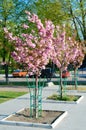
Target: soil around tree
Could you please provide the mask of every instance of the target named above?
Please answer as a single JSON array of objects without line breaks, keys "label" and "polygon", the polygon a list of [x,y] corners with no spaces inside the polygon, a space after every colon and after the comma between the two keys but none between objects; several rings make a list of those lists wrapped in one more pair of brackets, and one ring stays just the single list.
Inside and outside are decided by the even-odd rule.
[{"label": "soil around tree", "polygon": [[42,116],[36,119],[32,117],[30,117],[30,112],[29,108],[26,108],[20,112],[18,112],[11,116],[6,119],[7,121],[11,121],[26,122],[38,123],[47,124],[51,124],[59,117],[64,113],[63,111],[59,111],[45,110],[42,111]]}]

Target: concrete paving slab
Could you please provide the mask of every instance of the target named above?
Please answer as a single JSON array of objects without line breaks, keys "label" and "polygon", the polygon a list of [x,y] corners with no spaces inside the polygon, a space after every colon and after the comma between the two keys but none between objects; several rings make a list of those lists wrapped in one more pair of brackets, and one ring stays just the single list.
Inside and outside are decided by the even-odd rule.
[{"label": "concrete paving slab", "polygon": [[[56,103],[44,102],[44,100],[43,101],[43,109],[50,110],[56,110],[67,111],[68,113],[68,114],[64,120],[59,123],[55,128],[52,129],[54,130],[58,130],[56,129],[61,130],[85,130],[86,128],[86,93],[82,93],[76,92],[77,93],[80,95],[84,96],[84,97],[81,101],[80,103],[76,104],[68,104],[62,103],[64,104]],[[25,107],[29,106],[29,94],[25,94],[27,95],[24,95],[16,99],[11,100],[4,103],[0,104],[0,120],[9,115],[10,114],[14,113],[19,110]],[[4,125],[0,124],[0,130],[33,130],[31,129],[36,130],[47,130],[47,128],[26,127],[20,126],[16,126]],[[43,93],[43,99],[45,99],[48,96],[57,91],[57,86],[55,87],[48,87],[44,88]]]}]

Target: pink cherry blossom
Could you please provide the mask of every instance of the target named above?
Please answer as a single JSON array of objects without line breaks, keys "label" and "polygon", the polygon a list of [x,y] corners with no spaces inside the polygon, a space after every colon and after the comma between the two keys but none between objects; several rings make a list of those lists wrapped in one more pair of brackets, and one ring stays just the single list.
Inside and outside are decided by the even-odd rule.
[{"label": "pink cherry blossom", "polygon": [[23,28],[28,29],[30,27],[28,25],[24,24],[23,23]]}]

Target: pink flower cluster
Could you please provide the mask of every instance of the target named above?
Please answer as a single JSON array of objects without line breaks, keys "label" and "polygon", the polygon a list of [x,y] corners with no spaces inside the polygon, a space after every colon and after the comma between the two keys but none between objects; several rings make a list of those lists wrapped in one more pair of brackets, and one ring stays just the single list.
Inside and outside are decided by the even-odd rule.
[{"label": "pink flower cluster", "polygon": [[[54,55],[52,55],[52,61],[56,64],[59,69],[63,71],[67,69],[68,65],[71,64],[75,65],[77,68],[78,67],[81,65],[84,58],[84,53],[83,53],[81,45],[72,38],[70,37],[66,37],[66,32],[62,32],[61,34],[57,35],[58,36],[54,38],[54,45],[53,43],[54,47]],[[77,67],[76,65],[77,62],[78,64],[78,66]],[[59,31],[57,27],[57,32]]]},{"label": "pink flower cluster", "polygon": [[[11,34],[11,32],[10,34],[6,28],[4,30],[6,34],[6,38],[7,36],[9,40],[13,43],[14,43],[15,47],[15,49],[12,53],[12,56],[16,62],[18,62],[24,65],[28,71],[30,75],[34,73],[38,75],[40,74],[42,68],[43,70],[45,67],[49,62],[50,56],[51,56],[52,48],[52,44],[51,35],[53,35],[54,29],[54,27],[51,21],[46,21],[45,24],[45,28],[41,21],[38,17],[38,16],[34,14],[32,15],[28,12],[27,12],[29,16],[28,17],[30,22],[32,22],[36,24],[38,31],[37,37],[35,34],[36,32],[32,30],[32,35],[31,33],[29,34],[23,34],[25,33],[21,34],[21,35],[24,40],[23,40],[20,38],[16,36],[16,37]],[[29,27],[29,26],[25,24],[23,25],[24,29],[28,29]]]}]

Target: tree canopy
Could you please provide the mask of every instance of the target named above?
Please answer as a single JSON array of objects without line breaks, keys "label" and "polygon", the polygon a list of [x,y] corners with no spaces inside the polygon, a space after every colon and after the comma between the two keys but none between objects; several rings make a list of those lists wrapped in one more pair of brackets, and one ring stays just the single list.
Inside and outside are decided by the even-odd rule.
[{"label": "tree canopy", "polygon": [[86,1],[84,0],[72,0],[74,1],[70,0],[61,0],[62,6],[63,4],[63,8],[66,14],[67,13],[68,13],[70,20],[69,18],[72,28],[76,30],[77,35],[77,39],[81,41],[82,40],[86,41]]},{"label": "tree canopy", "polygon": [[[27,7],[28,9],[27,3],[23,0],[19,1],[21,0],[0,0],[0,46],[1,44],[0,49],[0,57],[2,57],[2,61],[4,61],[5,62],[7,57],[8,61],[10,58],[10,53],[12,49],[12,47],[5,38],[4,32],[3,28],[5,27],[9,28],[12,32],[17,33],[21,32],[20,31],[20,27],[19,25],[23,22],[25,21],[25,11]],[[31,1],[28,1],[28,5],[29,3]]]},{"label": "tree canopy", "polygon": [[59,24],[63,24],[65,19],[65,17],[66,17],[68,16],[64,15],[64,11],[63,11],[61,3],[59,1],[55,0],[51,1],[53,0],[38,0],[35,2],[33,2],[33,8],[31,9],[32,11],[33,12],[37,14],[42,20],[43,21],[46,19],[51,20],[55,25]]}]

